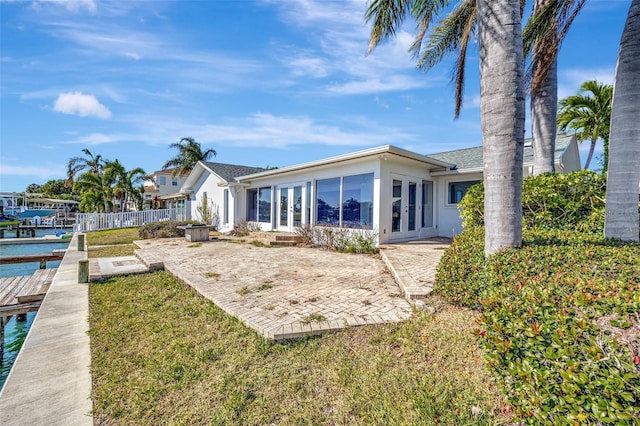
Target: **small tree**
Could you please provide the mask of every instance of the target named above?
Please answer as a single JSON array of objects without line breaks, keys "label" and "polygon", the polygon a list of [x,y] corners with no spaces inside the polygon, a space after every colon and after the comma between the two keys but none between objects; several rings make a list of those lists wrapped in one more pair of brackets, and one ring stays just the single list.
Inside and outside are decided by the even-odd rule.
[{"label": "small tree", "polygon": [[202,201],[198,204],[196,208],[197,214],[199,221],[203,223],[209,225],[213,225],[217,230],[219,223],[219,218],[218,211],[217,207],[213,201],[209,202],[208,198],[205,192],[202,197]]}]

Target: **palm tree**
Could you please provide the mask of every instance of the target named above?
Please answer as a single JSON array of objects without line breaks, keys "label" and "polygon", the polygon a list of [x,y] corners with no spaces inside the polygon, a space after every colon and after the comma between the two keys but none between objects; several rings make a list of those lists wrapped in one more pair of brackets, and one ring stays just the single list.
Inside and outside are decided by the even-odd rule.
[{"label": "palm tree", "polygon": [[632,0],[621,40],[615,79],[611,117],[610,152],[607,180],[605,226],[604,233],[606,238],[619,238],[623,240],[638,241],[640,230],[638,207],[638,192],[640,181],[640,113],[640,85],[637,80],[640,75],[640,0]]},{"label": "palm tree", "polygon": [[73,157],[69,159],[67,166],[67,180],[64,184],[69,187],[73,185],[74,179],[77,174],[82,171],[90,171],[95,174],[99,174],[102,172],[105,162],[101,155],[97,155],[86,149],[82,149],[82,151],[87,157]]},{"label": "palm tree", "polygon": [[[481,117],[483,133],[483,155],[486,166],[484,171],[485,187],[485,253],[489,255],[504,247],[512,247],[521,243],[522,231],[522,171],[525,114],[524,71],[524,60],[521,27],[521,9],[520,0],[477,0],[475,4],[480,57],[481,103]],[[374,0],[369,6],[365,18],[374,21],[370,40],[369,51],[384,38],[392,36],[409,12],[416,17],[424,32],[437,14],[450,1],[446,0],[417,1],[405,0]]]},{"label": "palm tree", "polygon": [[175,168],[171,175],[175,177],[175,176],[187,174],[194,168],[198,161],[206,161],[212,156],[216,157],[216,152],[213,148],[203,152],[200,143],[196,142],[194,138],[188,137],[184,137],[179,142],[169,145],[170,148],[177,148],[179,152],[175,157],[167,161],[163,166],[163,168]]},{"label": "palm tree", "polygon": [[99,174],[89,171],[80,175],[73,187],[75,192],[79,193],[81,201],[79,207],[83,211],[110,212],[113,206],[112,200],[113,196],[112,181],[110,176],[105,176],[105,174]]},{"label": "palm tree", "polygon": [[[526,55],[533,54],[525,82],[529,84],[531,99],[533,144],[534,148],[534,174],[550,171],[554,171],[557,97],[557,55],[560,44],[573,21],[587,0],[534,0],[534,13],[523,32],[525,51]],[[466,57],[469,42],[477,31],[476,0],[463,0],[435,27],[425,45],[424,40],[428,28],[435,14],[444,7],[450,4],[453,0],[442,0],[432,3],[432,7],[419,7],[419,2],[414,3],[411,12],[418,22],[418,34],[409,51],[418,58],[417,66],[426,72],[441,61],[446,54],[455,53],[457,58],[452,74],[452,79],[455,83],[455,119],[459,116],[462,107],[465,76]],[[404,3],[395,13],[403,13],[410,9],[410,4]],[[369,52],[374,48],[378,41],[372,36]],[[383,20],[391,20],[393,16],[382,16]],[[524,8],[525,1],[521,0],[521,8]]]},{"label": "palm tree", "polygon": [[585,165],[585,169],[589,167],[594,151],[596,143],[599,138],[603,138],[605,149],[605,172],[608,155],[608,142],[610,130],[613,89],[613,85],[601,84],[594,80],[583,82],[577,95],[572,95],[560,100],[560,111],[557,118],[558,127],[562,130],[573,129],[579,142],[590,140],[591,144]]}]

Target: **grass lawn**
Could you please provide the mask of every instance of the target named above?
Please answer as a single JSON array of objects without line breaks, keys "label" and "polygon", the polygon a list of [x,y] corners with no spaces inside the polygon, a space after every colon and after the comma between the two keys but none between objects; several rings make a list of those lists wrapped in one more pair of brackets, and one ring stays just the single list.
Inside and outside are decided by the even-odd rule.
[{"label": "grass lawn", "polygon": [[88,255],[93,258],[104,257],[116,257],[133,255],[136,248],[132,242],[141,239],[139,235],[139,228],[135,228],[128,228],[88,232],[87,234]]},{"label": "grass lawn", "polygon": [[400,424],[492,424],[509,422],[502,414],[503,401],[489,374],[483,367],[483,354],[478,348],[474,311],[453,307],[433,297],[428,302],[437,309],[435,316],[420,312],[404,323],[372,327],[353,328],[325,336],[281,343],[266,340],[164,272],[122,277],[90,285],[90,318],[94,411],[97,424],[234,424],[238,425],[295,424],[395,425]]}]

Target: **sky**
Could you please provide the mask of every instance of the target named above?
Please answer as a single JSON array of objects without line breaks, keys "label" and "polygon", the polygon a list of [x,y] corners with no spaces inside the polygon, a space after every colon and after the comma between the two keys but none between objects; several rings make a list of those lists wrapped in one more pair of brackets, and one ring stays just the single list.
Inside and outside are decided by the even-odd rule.
[{"label": "sky", "polygon": [[[427,73],[417,70],[408,49],[415,37],[415,24],[409,20],[395,36],[366,55],[371,27],[364,22],[365,0],[227,0],[198,1],[0,0],[0,191],[23,191],[30,184],[65,178],[67,161],[86,148],[110,160],[118,159],[128,170],[139,166],[148,172],[158,170],[178,152],[168,146],[184,137],[194,137],[205,149],[214,148],[218,155],[210,161],[259,167],[281,167],[387,144],[426,154],[482,145],[479,103],[478,54],[475,40],[468,59],[464,107],[458,120],[454,120],[454,88],[450,81],[453,59],[449,58]],[[559,56],[559,98],[576,93],[581,82],[592,79],[613,84],[619,43],[630,0],[588,0],[566,37]],[[588,143],[580,145],[583,162],[586,158]],[[530,119],[525,134],[530,135]]]}]

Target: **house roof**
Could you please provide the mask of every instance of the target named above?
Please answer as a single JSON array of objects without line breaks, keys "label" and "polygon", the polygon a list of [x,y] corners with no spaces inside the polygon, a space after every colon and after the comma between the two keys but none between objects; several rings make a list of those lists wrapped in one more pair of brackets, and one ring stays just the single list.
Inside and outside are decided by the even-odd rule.
[{"label": "house roof", "polygon": [[[164,169],[155,171],[151,174],[172,174],[176,168],[167,168],[169,169]],[[187,172],[186,174],[178,175],[182,177],[186,177],[188,174]]]},{"label": "house roof", "polygon": [[215,173],[227,182],[231,182],[237,177],[252,174],[259,173],[265,171],[266,169],[257,167],[253,167],[220,163],[208,162],[202,162],[205,166]]},{"label": "house roof", "polygon": [[235,182],[235,178],[245,175],[253,174],[265,171],[266,169],[262,168],[220,163],[199,161],[194,168],[185,181],[180,190],[181,193],[190,193],[194,188],[203,173],[211,173],[217,176],[227,184]]},{"label": "house roof", "polygon": [[[475,169],[483,169],[483,155],[482,146],[469,148],[433,154],[427,155],[429,157],[454,164],[458,170]],[[575,136],[566,134],[556,134],[555,153],[555,161],[559,162]],[[531,144],[532,140],[529,138],[525,140],[523,163],[524,166],[533,165],[533,149]]]},{"label": "house roof", "polygon": [[243,175],[237,179],[239,182],[277,175],[289,173],[309,168],[327,165],[357,159],[373,156],[378,156],[386,154],[390,154],[422,162],[440,168],[445,168],[447,169],[453,165],[445,161],[415,153],[401,148],[390,145],[381,146],[354,152],[305,163],[298,164],[277,169],[269,170],[264,170],[258,173]]}]

